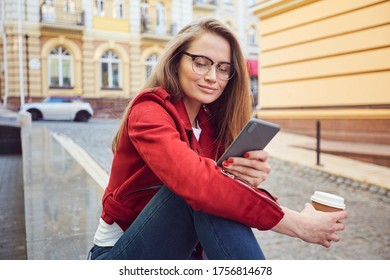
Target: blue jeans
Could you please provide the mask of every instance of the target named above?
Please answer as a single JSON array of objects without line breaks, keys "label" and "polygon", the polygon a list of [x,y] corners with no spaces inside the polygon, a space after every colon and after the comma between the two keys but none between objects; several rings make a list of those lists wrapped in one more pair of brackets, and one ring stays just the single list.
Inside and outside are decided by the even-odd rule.
[{"label": "blue jeans", "polygon": [[196,244],[200,242],[208,259],[228,259],[232,260],[245,259],[266,259],[251,229],[239,223],[226,219],[207,214],[200,211],[195,211],[180,197],[175,194],[163,185],[161,188],[141,212],[137,218],[113,247],[104,247],[94,246],[89,253],[92,260],[105,259],[121,259],[125,260],[134,259],[144,260],[159,259],[190,259],[193,254]]}]

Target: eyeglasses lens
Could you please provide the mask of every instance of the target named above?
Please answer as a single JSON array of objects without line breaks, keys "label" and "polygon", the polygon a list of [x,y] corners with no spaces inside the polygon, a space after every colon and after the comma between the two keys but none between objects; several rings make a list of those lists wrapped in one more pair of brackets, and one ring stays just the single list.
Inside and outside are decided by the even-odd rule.
[{"label": "eyeglasses lens", "polygon": [[[202,75],[206,74],[210,70],[212,66],[212,62],[207,59],[203,57],[196,57],[193,61],[193,71],[197,73],[198,74]],[[222,80],[227,80],[231,78],[232,76],[231,66],[227,63],[223,63],[219,64],[216,64],[216,70],[218,78]]]}]

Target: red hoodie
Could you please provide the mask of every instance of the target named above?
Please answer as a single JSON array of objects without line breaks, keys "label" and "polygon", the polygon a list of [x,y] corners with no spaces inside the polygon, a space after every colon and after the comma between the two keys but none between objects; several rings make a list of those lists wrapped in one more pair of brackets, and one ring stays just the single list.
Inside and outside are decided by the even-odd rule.
[{"label": "red hoodie", "polygon": [[249,227],[264,230],[273,228],[282,218],[284,214],[275,198],[264,190],[250,187],[225,175],[219,167],[214,162],[217,146],[214,129],[207,112],[201,109],[198,115],[198,121],[202,132],[198,142],[194,136],[191,124],[184,105],[182,101],[171,103],[169,94],[161,88],[143,91],[132,102],[131,108],[114,156],[109,182],[103,197],[103,207],[102,218],[109,224],[115,222],[125,231],[157,191],[156,186],[165,185],[172,191],[184,199],[192,209],[239,222]]}]

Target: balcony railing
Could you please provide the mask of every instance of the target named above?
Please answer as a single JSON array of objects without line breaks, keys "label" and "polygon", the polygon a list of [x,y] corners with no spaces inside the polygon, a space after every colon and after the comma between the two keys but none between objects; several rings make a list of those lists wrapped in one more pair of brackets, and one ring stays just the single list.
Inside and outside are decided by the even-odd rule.
[{"label": "balcony railing", "polygon": [[171,36],[177,33],[177,28],[176,24],[166,25],[168,24],[163,23],[159,24],[155,18],[151,18],[147,19],[147,18],[141,15],[141,33],[144,37],[146,36],[159,37]]},{"label": "balcony railing", "polygon": [[40,8],[40,22],[42,23],[59,25],[70,26],[84,26],[84,11],[79,10],[75,7],[71,7],[63,5],[59,5],[47,4],[43,3]]},{"label": "balcony railing", "polygon": [[215,10],[217,7],[217,1],[215,0],[193,0],[193,7],[195,8],[209,10]]},{"label": "balcony railing", "polygon": [[193,4],[195,5],[196,4],[200,4],[213,5],[217,5],[217,0],[193,0]]}]

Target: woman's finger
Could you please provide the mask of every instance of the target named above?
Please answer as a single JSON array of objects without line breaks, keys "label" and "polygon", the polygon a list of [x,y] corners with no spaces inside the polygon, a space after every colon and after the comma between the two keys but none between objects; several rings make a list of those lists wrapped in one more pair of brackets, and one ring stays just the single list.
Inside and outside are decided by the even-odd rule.
[{"label": "woman's finger", "polygon": [[263,161],[267,161],[269,157],[269,155],[267,151],[263,150],[253,150],[255,151],[250,151],[245,153],[243,156],[244,158],[256,160]]}]

